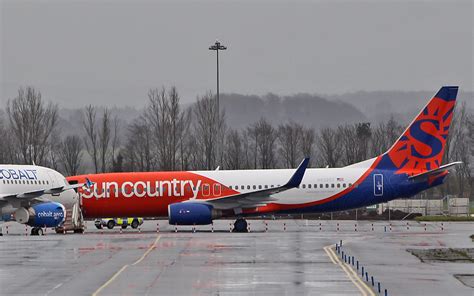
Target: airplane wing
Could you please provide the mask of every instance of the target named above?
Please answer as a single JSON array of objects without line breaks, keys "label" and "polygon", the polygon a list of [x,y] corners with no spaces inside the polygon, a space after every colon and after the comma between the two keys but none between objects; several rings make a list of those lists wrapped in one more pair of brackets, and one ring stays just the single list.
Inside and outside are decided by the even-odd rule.
[{"label": "airplane wing", "polygon": [[265,205],[269,202],[276,200],[270,196],[299,186],[303,178],[309,162],[309,158],[305,158],[300,164],[293,175],[285,185],[272,188],[249,192],[227,196],[218,198],[202,200],[190,200],[185,202],[200,202],[212,205],[214,208],[219,209],[246,208],[252,208]]},{"label": "airplane wing", "polygon": [[451,163],[444,165],[443,165],[435,169],[431,170],[415,175],[409,177],[408,179],[411,180],[418,181],[423,180],[428,177],[450,169],[457,165],[462,164],[461,160],[456,162]]},{"label": "airplane wing", "polygon": [[51,195],[58,194],[65,191],[82,187],[86,185],[87,184],[75,184],[71,185],[68,185],[38,190],[18,193],[12,194],[0,195],[0,200],[4,200],[19,199],[28,200],[38,198],[44,195]]}]

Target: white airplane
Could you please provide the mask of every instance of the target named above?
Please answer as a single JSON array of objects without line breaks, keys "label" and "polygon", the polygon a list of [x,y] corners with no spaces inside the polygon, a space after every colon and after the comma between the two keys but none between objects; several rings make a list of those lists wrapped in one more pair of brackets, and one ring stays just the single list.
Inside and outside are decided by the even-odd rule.
[{"label": "white airplane", "polygon": [[[78,198],[78,194],[74,189],[81,187],[82,184],[70,185],[62,174],[54,170],[40,166],[26,165],[0,165],[0,223],[11,220],[34,227],[30,230],[32,235],[43,235],[42,227],[56,227],[61,225],[64,221],[66,217],[66,208],[72,207]],[[0,226],[0,235],[2,235],[2,229]]]}]

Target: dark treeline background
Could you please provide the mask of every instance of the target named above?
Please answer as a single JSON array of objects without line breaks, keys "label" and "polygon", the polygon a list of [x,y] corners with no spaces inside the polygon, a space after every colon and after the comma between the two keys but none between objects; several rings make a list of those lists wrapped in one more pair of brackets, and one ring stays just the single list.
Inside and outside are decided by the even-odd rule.
[{"label": "dark treeline background", "polygon": [[[358,106],[364,106],[364,113],[347,101],[347,97],[333,97],[331,101],[315,95],[301,94],[282,97],[271,93],[262,97],[233,94],[221,94],[221,113],[217,113],[214,93],[209,92],[200,96],[191,104],[182,104],[176,87],[150,89],[147,95],[145,107],[140,109],[128,108],[107,108],[89,105],[80,110],[65,110],[43,99],[41,93],[33,87],[20,88],[17,96],[8,100],[5,110],[0,110],[0,163],[37,164],[51,167],[67,175],[86,173],[134,171],[188,170],[239,169],[295,168],[304,156],[311,156],[311,167],[340,167],[374,157],[386,151],[400,135],[423,103],[419,104],[401,98],[375,101],[373,93],[356,93],[349,97]],[[443,162],[463,161],[463,165],[457,166],[447,184],[430,191],[428,195],[443,196],[450,194],[471,198],[474,191],[472,161],[474,154],[474,114],[467,104],[473,98],[458,101],[451,128]],[[411,107],[409,112],[397,107],[398,113],[390,106],[395,102]],[[430,95],[419,96],[426,102]]]}]

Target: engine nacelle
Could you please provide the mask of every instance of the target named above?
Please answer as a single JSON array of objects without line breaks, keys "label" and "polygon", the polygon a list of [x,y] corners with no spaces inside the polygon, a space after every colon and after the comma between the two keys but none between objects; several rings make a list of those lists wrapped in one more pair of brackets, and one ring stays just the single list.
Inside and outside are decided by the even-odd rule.
[{"label": "engine nacelle", "polygon": [[21,208],[14,212],[14,216],[15,220],[20,223],[26,224],[30,226],[37,227],[56,227],[60,225],[64,222],[66,215],[65,207],[62,204],[54,202],[47,202],[34,205],[28,208]]},{"label": "engine nacelle", "polygon": [[219,211],[214,210],[212,206],[206,204],[186,202],[181,203],[169,204],[168,209],[169,224],[174,225],[206,225],[211,224],[213,219],[219,217]]}]

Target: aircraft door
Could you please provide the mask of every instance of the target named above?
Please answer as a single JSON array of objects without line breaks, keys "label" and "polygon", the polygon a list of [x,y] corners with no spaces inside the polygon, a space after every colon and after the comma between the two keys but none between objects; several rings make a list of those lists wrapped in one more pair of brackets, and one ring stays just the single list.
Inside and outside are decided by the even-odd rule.
[{"label": "aircraft door", "polygon": [[375,174],[373,175],[374,185],[374,196],[383,196],[383,186],[384,188],[383,179],[383,175],[381,174]]}]

